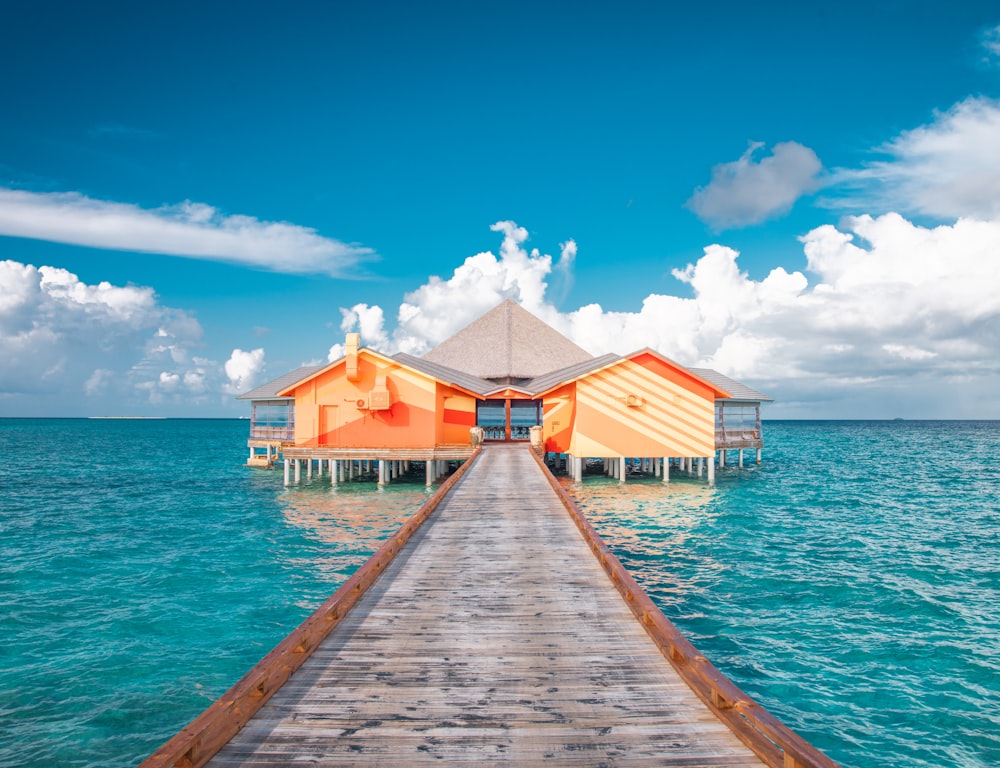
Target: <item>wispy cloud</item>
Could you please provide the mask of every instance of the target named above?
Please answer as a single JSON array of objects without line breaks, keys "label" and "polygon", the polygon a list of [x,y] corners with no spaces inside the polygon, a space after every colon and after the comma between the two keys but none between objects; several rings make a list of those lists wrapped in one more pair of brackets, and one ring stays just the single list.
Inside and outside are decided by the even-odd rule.
[{"label": "wispy cloud", "polygon": [[116,138],[125,138],[141,140],[149,140],[159,138],[159,134],[153,131],[124,124],[112,121],[97,123],[88,132],[88,136],[93,139]]},{"label": "wispy cloud", "polygon": [[754,141],[738,160],[713,167],[711,180],[708,185],[697,189],[686,205],[702,219],[718,230],[757,224],[787,212],[800,197],[817,189],[820,185],[821,163],[813,150],[795,142],[776,143],[771,154],[758,160],[753,157],[765,144]]},{"label": "wispy cloud", "polygon": [[1000,63],[1000,24],[985,31],[982,36],[982,45],[985,52],[984,58],[987,63],[995,64]]},{"label": "wispy cloud", "polygon": [[270,222],[243,215],[225,215],[209,205],[187,201],[177,205],[153,209],[144,209],[131,204],[93,199],[77,193],[38,193],[0,187],[0,234],[97,248],[154,253],[237,264],[280,273],[343,276],[357,263],[375,258],[373,249],[324,237],[312,229],[285,222]]},{"label": "wispy cloud", "polygon": [[931,123],[905,132],[878,149],[889,159],[871,162],[859,170],[842,168],[833,175],[835,187],[848,193],[842,198],[829,201],[833,206],[864,210],[897,211],[931,216],[943,220],[967,217],[986,219],[1000,219],[1000,102],[983,98],[969,98],[938,114]]}]

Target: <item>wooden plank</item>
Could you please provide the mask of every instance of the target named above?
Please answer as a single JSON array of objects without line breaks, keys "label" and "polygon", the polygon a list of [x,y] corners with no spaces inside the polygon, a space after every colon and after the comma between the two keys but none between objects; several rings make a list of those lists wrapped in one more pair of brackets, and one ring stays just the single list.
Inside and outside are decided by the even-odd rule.
[{"label": "wooden plank", "polygon": [[612,585],[524,445],[491,445],[357,604],[288,681],[209,764],[213,766],[273,766],[304,762],[314,765],[392,766],[553,763],[571,765],[759,766],[763,764],[680,680]]}]

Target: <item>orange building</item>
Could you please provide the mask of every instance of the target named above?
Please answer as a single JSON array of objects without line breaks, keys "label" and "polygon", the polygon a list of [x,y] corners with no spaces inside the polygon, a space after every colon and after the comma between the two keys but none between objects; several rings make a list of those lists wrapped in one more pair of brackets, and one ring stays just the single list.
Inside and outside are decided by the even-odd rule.
[{"label": "orange building", "polygon": [[377,469],[380,482],[386,482],[414,462],[425,462],[428,484],[445,471],[447,462],[468,459],[477,440],[531,440],[561,462],[572,476],[582,480],[586,459],[601,459],[607,472],[623,481],[629,472],[647,471],[668,480],[671,463],[714,479],[717,450],[724,464],[727,450],[755,450],[759,462],[761,445],[760,404],[771,399],[711,370],[685,368],[648,348],[625,356],[610,354],[594,357],[509,299],[421,357],[401,353],[390,356],[359,346],[358,334],[348,334],[344,358],[324,366],[301,368],[239,397],[252,401],[250,464],[268,465],[281,453],[288,483],[292,466],[298,480],[304,461],[307,473],[328,466],[333,483]]}]

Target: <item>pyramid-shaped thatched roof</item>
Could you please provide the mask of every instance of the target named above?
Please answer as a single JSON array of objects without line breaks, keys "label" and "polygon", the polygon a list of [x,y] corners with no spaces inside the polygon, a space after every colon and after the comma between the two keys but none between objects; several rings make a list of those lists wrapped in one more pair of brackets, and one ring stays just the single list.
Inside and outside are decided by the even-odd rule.
[{"label": "pyramid-shaped thatched roof", "polygon": [[482,316],[423,356],[424,360],[449,367],[485,379],[512,381],[534,378],[543,374],[590,360],[593,356],[509,299]]}]

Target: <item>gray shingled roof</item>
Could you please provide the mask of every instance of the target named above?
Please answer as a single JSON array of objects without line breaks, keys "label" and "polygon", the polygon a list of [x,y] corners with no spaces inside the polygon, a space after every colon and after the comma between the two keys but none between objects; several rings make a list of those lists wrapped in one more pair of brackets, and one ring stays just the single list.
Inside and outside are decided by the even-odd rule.
[{"label": "gray shingled roof", "polygon": [[688,370],[712,384],[730,393],[733,401],[760,402],[773,402],[773,398],[763,394],[712,369],[698,368],[688,368]]},{"label": "gray shingled roof", "polygon": [[610,353],[593,358],[587,361],[553,371],[537,377],[525,385],[526,390],[532,394],[537,394],[548,390],[564,382],[574,380],[623,359],[620,355]]},{"label": "gray shingled roof", "polygon": [[263,385],[237,396],[237,399],[249,400],[279,399],[277,393],[294,384],[314,374],[326,366],[303,366]]},{"label": "gray shingled roof", "polygon": [[445,383],[455,385],[463,389],[480,394],[484,394],[497,388],[495,383],[464,372],[405,353],[398,353],[391,358],[400,363],[430,376]]},{"label": "gray shingled roof", "polygon": [[476,320],[423,356],[424,360],[485,379],[532,379],[546,373],[590,360],[593,356],[514,302],[509,299]]}]

